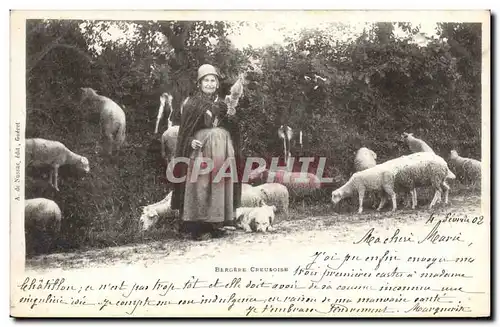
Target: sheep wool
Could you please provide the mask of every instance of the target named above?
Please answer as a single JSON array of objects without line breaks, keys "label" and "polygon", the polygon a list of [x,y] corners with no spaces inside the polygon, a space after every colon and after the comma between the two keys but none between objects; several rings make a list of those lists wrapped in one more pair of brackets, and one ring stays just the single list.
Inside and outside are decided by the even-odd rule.
[{"label": "sheep wool", "polygon": [[259,190],[260,190],[262,198],[266,204],[276,206],[277,209],[276,213],[284,213],[286,217],[288,217],[289,201],[289,195],[288,188],[284,185],[277,183],[266,183],[259,186],[254,187]]},{"label": "sheep wool", "polygon": [[47,165],[51,166],[49,181],[49,183],[59,192],[58,183],[58,170],[60,166],[68,164],[71,165],[75,165],[77,169],[81,170],[87,173],[90,171],[89,163],[88,159],[69,150],[65,145],[60,142],[38,138],[31,139],[27,139],[25,143],[25,149],[26,155],[25,157],[27,166],[31,165],[36,166]]},{"label": "sheep wool", "polygon": [[154,203],[144,207],[142,214],[139,219],[141,227],[143,231],[149,230],[152,226],[156,225],[160,218],[175,218],[179,216],[179,210],[171,209],[172,191],[167,194],[165,198],[158,202]]},{"label": "sheep wool", "polygon": [[434,153],[433,149],[425,142],[422,140],[413,136],[413,133],[408,133],[404,132],[402,136],[403,140],[405,141],[409,148],[412,153],[423,152],[427,152]]},{"label": "sheep wool", "polygon": [[445,201],[443,202],[448,203],[448,194],[450,188],[446,181],[448,179],[454,179],[455,175],[450,171],[445,160],[436,154],[428,152],[421,152],[406,156],[409,160],[396,172],[394,179],[395,187],[409,190],[412,197],[412,208],[414,209],[417,204],[417,195],[416,188],[421,187],[430,186],[434,188],[435,194],[429,206],[430,209],[437,201],[441,201],[441,193],[444,188]]},{"label": "sheep wool", "polygon": [[61,232],[61,227],[62,213],[57,203],[52,200],[44,198],[34,198],[25,200],[25,211],[24,211],[26,243],[27,253],[31,253],[40,251],[45,252],[51,245]]},{"label": "sheep wool", "polygon": [[355,172],[360,171],[373,167],[377,164],[376,162],[377,156],[375,152],[365,147],[362,147],[357,151],[355,157],[354,162]]},{"label": "sheep wool", "polygon": [[[445,182],[447,178],[455,178],[452,172],[448,169],[445,161],[440,157],[433,153],[425,152],[421,152],[393,159],[377,165],[376,166],[353,174],[346,184],[332,192],[332,201],[335,205],[341,200],[358,192],[359,202],[359,207],[358,212],[362,214],[363,208],[364,191],[383,191],[392,199],[392,211],[397,210],[395,186],[397,185],[410,189],[414,200],[416,200],[416,194],[415,187],[431,185],[436,190],[433,198],[429,206],[431,208],[439,198],[442,188],[445,188],[445,203],[447,199],[449,187]],[[381,210],[387,199],[384,195],[377,210]]]},{"label": "sheep wool", "polygon": [[173,158],[177,144],[178,135],[179,131],[179,125],[175,125],[177,126],[172,126],[167,129],[162,135],[161,140],[161,154],[163,159],[168,163]]},{"label": "sheep wool", "polygon": [[104,149],[110,156],[114,150],[118,151],[125,142],[126,130],[126,115],[122,108],[115,102],[109,98],[98,94],[96,91],[91,88],[81,88],[82,94],[82,100],[89,101],[94,110],[99,110],[100,114],[100,118],[101,132],[104,137]]},{"label": "sheep wool", "polygon": [[242,183],[242,188],[241,203],[240,207],[255,207],[259,206],[262,200],[262,195],[259,189],[256,188],[251,185],[246,183]]},{"label": "sheep wool", "polygon": [[481,165],[481,161],[471,158],[461,157],[456,150],[451,150],[449,159],[450,165],[457,175],[457,178],[470,183],[475,184],[481,181],[482,170]]}]

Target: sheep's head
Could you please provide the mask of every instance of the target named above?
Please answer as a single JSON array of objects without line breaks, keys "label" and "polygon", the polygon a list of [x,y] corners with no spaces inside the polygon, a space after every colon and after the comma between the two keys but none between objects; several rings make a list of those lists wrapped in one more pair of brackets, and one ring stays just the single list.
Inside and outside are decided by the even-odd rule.
[{"label": "sheep's head", "polygon": [[97,92],[93,89],[88,87],[81,87],[80,90],[80,97],[81,101],[83,101],[87,99],[92,98],[97,96]]},{"label": "sheep's head", "polygon": [[269,171],[267,168],[263,167],[258,167],[260,168],[255,169],[249,173],[248,179],[248,183],[251,185],[259,185],[266,182],[268,178]]},{"label": "sheep's head", "polygon": [[332,194],[331,200],[334,205],[338,204],[342,199],[342,195],[340,191],[336,190],[337,191],[333,191]]},{"label": "sheep's head", "polygon": [[81,156],[80,159],[77,164],[78,168],[86,172],[87,174],[90,171],[89,162],[87,158],[83,156]]},{"label": "sheep's head", "polygon": [[151,206],[147,206],[143,208],[143,210],[142,214],[139,219],[141,224],[142,230],[145,231],[149,230],[150,228],[158,222],[159,216],[156,210],[155,209],[150,207]]},{"label": "sheep's head", "polygon": [[414,138],[413,135],[413,133],[409,133],[403,132],[401,136],[401,138],[403,141],[407,141],[412,138]]},{"label": "sheep's head", "polygon": [[455,150],[451,150],[450,153],[450,159],[456,159],[458,156],[458,152]]}]

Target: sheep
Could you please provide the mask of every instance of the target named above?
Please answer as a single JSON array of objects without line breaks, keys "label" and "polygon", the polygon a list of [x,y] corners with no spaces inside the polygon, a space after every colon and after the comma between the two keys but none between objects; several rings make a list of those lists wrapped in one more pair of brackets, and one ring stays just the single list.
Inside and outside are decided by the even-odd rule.
[{"label": "sheep", "polygon": [[52,242],[57,238],[61,231],[61,227],[62,213],[57,203],[52,200],[44,198],[33,198],[25,200],[25,209],[24,213],[25,217],[25,232],[27,253],[40,252],[45,252],[50,247]]},{"label": "sheep", "polygon": [[278,183],[267,183],[254,187],[258,190],[260,190],[262,198],[266,203],[271,205],[275,205],[277,209],[277,213],[284,213],[286,218],[288,216],[289,202],[289,194],[288,190],[286,186]]},{"label": "sheep", "polygon": [[246,183],[242,183],[242,189],[241,202],[240,207],[255,207],[259,205],[262,199],[262,194],[260,190]]},{"label": "sheep", "polygon": [[[415,153],[410,155],[404,156],[384,162],[373,167],[353,174],[347,183],[332,192],[331,202],[336,205],[342,199],[352,195],[357,192],[359,199],[359,206],[358,213],[362,213],[363,209],[363,201],[365,191],[385,191],[392,201],[392,211],[397,210],[395,186],[403,186],[411,189],[412,197],[416,203],[416,193],[415,189],[416,185],[426,185],[431,184],[435,189],[435,195],[429,206],[430,209],[435,204],[439,197],[443,186],[445,189],[445,201],[447,204],[449,187],[445,182],[446,178],[454,178],[454,176],[447,167],[446,162],[440,157],[432,153]],[[386,201],[385,195],[378,206],[377,211],[381,210]]]},{"label": "sheep", "polygon": [[87,88],[81,88],[82,97],[82,101],[88,101],[92,106],[92,108],[100,111],[100,116],[101,134],[104,141],[104,148],[107,154],[111,155],[114,148],[117,152],[125,142],[126,132],[126,116],[124,111],[116,102],[102,95],[98,95],[94,89],[86,87]]},{"label": "sheep", "polygon": [[426,152],[435,153],[432,149],[427,143],[420,139],[413,136],[413,133],[408,133],[404,132],[401,137],[405,141],[409,148],[412,153],[422,152]]},{"label": "sheep", "polygon": [[262,233],[274,231],[273,224],[277,208],[273,204],[272,206],[266,205],[263,200],[258,207],[241,207],[236,209],[236,227],[243,229],[246,233],[257,232],[262,232]]},{"label": "sheep", "polygon": [[395,187],[398,188],[410,189],[410,193],[412,197],[412,209],[415,209],[417,202],[417,195],[416,188],[430,185],[433,186],[436,191],[429,207],[430,209],[437,202],[441,202],[441,192],[444,188],[444,203],[448,205],[448,194],[450,188],[446,181],[448,179],[455,179],[456,176],[450,171],[446,162],[442,157],[428,152],[421,152],[409,156],[410,162],[404,165],[395,175]]},{"label": "sheep", "polygon": [[356,152],[354,162],[355,172],[360,171],[373,167],[377,164],[376,162],[377,156],[375,152],[365,147],[362,147]]},{"label": "sheep", "polygon": [[[354,161],[354,168],[355,172],[361,171],[375,166],[377,163],[376,161],[377,157],[376,153],[370,149],[365,147],[362,147],[356,151]],[[382,193],[380,196],[384,196]]]},{"label": "sheep", "polygon": [[59,167],[66,164],[75,165],[78,169],[83,170],[86,174],[90,171],[88,159],[71,151],[63,144],[61,142],[39,138],[33,138],[31,139],[26,139],[25,143],[26,159],[26,164],[35,166],[42,165],[50,165],[51,167],[49,179],[49,184],[56,189],[55,190],[59,191],[58,184],[58,171]]},{"label": "sheep", "polygon": [[179,125],[175,125],[177,126],[172,126],[167,129],[162,135],[161,140],[161,155],[167,165],[169,161],[173,158],[176,149],[179,130]]},{"label": "sheep", "polygon": [[474,185],[481,180],[481,162],[475,159],[463,157],[459,156],[458,152],[454,149],[450,151],[449,162],[450,160],[450,165],[457,175],[458,178],[466,182],[470,182]]},{"label": "sheep", "polygon": [[173,192],[172,191],[167,194],[165,198],[160,201],[150,205],[143,207],[142,214],[139,219],[142,230],[146,231],[156,224],[160,218],[175,218],[179,217],[179,210],[175,210],[171,209],[171,201]]},{"label": "sheep", "polygon": [[249,183],[255,185],[259,185],[263,183],[278,183],[286,186],[291,194],[296,195],[308,195],[315,194],[321,187],[321,181],[317,176],[311,173],[291,172],[279,169],[275,171],[271,171],[267,169],[259,169],[252,171],[249,175]]}]

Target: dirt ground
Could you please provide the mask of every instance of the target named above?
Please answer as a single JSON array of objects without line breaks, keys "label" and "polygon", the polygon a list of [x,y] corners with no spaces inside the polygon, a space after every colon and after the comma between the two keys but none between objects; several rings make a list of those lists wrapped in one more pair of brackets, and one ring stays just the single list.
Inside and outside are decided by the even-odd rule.
[{"label": "dirt ground", "polygon": [[377,212],[369,206],[365,205],[365,212],[358,214],[355,208],[351,207],[347,210],[339,210],[329,205],[306,207],[300,205],[292,208],[288,220],[277,218],[275,226],[277,231],[267,234],[247,233],[237,230],[222,238],[205,241],[196,241],[176,239],[150,243],[116,247],[82,252],[62,253],[43,255],[28,259],[26,263],[26,271],[35,270],[42,273],[48,270],[75,270],[97,269],[103,267],[111,267],[118,268],[133,265],[148,267],[185,263],[206,262],[218,258],[246,255],[259,255],[271,246],[276,250],[287,249],[291,251],[302,244],[314,243],[319,245],[339,243],[354,235],[366,232],[367,225],[380,229],[385,229],[410,227],[418,222],[425,222],[433,212],[439,215],[454,212],[471,216],[480,214],[481,200],[479,194],[452,194],[448,205],[439,204],[430,211],[427,207],[428,200],[419,200],[419,207],[415,210],[400,208],[394,213],[390,211],[390,204],[381,212]]}]

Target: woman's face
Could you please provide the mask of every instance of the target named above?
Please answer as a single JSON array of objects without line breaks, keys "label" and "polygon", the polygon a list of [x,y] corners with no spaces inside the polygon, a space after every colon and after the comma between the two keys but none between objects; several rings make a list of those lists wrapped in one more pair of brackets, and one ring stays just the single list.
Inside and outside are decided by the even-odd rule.
[{"label": "woman's face", "polygon": [[212,94],[216,91],[218,86],[218,82],[217,78],[213,75],[207,75],[202,78],[200,82],[201,90],[204,93],[208,94]]}]

